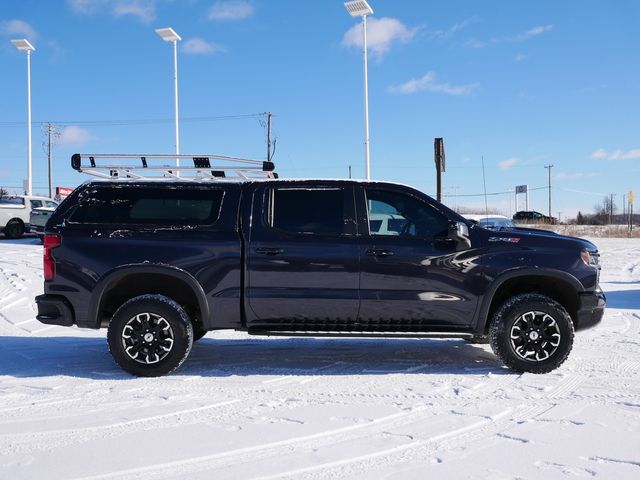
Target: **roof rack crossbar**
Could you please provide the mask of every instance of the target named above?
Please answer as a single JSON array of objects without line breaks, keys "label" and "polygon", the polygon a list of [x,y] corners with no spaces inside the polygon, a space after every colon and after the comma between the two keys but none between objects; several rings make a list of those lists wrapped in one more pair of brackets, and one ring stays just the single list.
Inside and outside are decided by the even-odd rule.
[{"label": "roof rack crossbar", "polygon": [[[135,179],[154,178],[174,178],[182,180],[201,180],[205,179],[219,181],[231,179],[276,178],[275,166],[272,162],[212,154],[193,155],[189,154],[76,154],[72,155],[71,162],[72,168],[82,173],[102,178],[131,178]],[[175,165],[159,164],[154,165],[153,160],[170,159],[174,160],[183,159],[192,161],[179,166]],[[101,164],[105,159],[112,160],[107,163]],[[88,165],[82,160],[89,160]],[[224,161],[222,165],[217,164]]]}]

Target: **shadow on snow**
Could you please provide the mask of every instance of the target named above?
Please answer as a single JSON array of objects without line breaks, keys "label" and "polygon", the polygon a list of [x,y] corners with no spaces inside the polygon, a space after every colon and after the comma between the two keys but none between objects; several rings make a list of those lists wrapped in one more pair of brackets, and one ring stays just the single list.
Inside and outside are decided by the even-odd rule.
[{"label": "shadow on snow", "polygon": [[607,307],[625,309],[640,309],[640,290],[637,289],[633,290],[605,291]]},{"label": "shadow on snow", "polygon": [[[485,347],[468,344],[461,340],[410,339],[360,339],[276,338],[220,339],[206,337],[195,344],[187,360],[174,375],[183,376],[220,377],[261,375],[266,376],[332,376],[355,375],[416,374],[424,375],[457,374],[463,375],[515,374],[503,368],[501,362]],[[134,378],[120,369],[111,358],[104,338],[56,337],[20,337],[0,336],[0,375],[24,378],[62,375],[81,378],[124,380]]]}]

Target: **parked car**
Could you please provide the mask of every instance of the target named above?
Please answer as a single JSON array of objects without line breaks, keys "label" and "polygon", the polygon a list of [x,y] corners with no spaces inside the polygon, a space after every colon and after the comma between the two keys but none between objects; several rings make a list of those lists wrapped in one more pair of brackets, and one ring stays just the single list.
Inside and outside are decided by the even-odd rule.
[{"label": "parked car", "polygon": [[[371,335],[469,338],[488,337],[494,352],[511,370],[545,374],[563,363],[571,351],[575,331],[586,329],[601,321],[606,299],[599,285],[599,254],[595,245],[586,240],[526,229],[520,231],[483,229],[416,189],[388,182],[339,180],[234,180],[217,173],[209,179],[168,178],[157,180],[139,178],[95,180],[78,187],[55,211],[47,224],[44,242],[44,294],[36,298],[40,323],[98,329],[105,326],[111,355],[124,370],[139,376],[159,376],[177,369],[187,357],[194,342],[211,330],[232,329],[260,335],[314,336]],[[195,165],[209,165],[199,156]],[[81,169],[78,157],[73,166]]]},{"label": "parked car", "polygon": [[515,228],[514,223],[510,219],[505,216],[496,214],[464,214],[464,217],[469,220],[476,222],[480,226],[487,229],[494,230],[499,230],[504,229]]},{"label": "parked car", "polygon": [[558,223],[557,218],[547,216],[539,212],[535,211],[520,211],[515,213],[512,217],[515,223],[537,223],[552,224],[554,225]]},{"label": "parked car", "polygon": [[31,213],[32,209],[47,206],[57,206],[57,203],[46,197],[34,196],[17,195],[15,196],[0,196],[0,229],[7,238],[19,238],[26,232],[30,231]]}]

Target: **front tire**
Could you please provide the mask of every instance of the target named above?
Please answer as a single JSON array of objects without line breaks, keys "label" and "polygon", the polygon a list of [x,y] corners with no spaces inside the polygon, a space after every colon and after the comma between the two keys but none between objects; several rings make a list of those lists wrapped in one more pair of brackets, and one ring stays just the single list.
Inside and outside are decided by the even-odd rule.
[{"label": "front tire", "polygon": [[107,337],[110,351],[115,361],[126,371],[134,375],[148,377],[162,376],[172,372],[182,364],[190,352],[193,342],[193,330],[191,322],[185,310],[170,298],[160,295],[142,295],[128,300],[114,314],[109,325]]},{"label": "front tire", "polygon": [[506,366],[515,371],[539,374],[547,373],[557,368],[566,360],[573,346],[574,328],[571,318],[564,307],[554,300],[540,294],[521,294],[510,298],[497,310],[491,321],[489,332],[491,346],[496,356],[500,358]]}]

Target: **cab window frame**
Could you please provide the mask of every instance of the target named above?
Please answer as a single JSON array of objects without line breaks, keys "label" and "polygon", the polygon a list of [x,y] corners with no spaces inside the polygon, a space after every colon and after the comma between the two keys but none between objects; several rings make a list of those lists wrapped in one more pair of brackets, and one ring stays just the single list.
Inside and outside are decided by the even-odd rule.
[{"label": "cab window frame", "polygon": [[362,188],[362,194],[364,202],[364,216],[362,217],[364,224],[364,236],[370,239],[398,239],[398,241],[410,239],[427,240],[446,238],[447,234],[441,235],[432,235],[428,236],[422,235],[388,235],[372,233],[370,228],[369,191],[378,191],[398,195],[402,195],[413,199],[439,215],[444,219],[448,227],[451,223],[452,219],[445,213],[430,202],[420,196],[409,191],[392,188],[385,186],[374,186],[364,185]]},{"label": "cab window frame", "polygon": [[[291,184],[271,185],[264,191],[263,203],[266,207],[264,209],[263,222],[267,228],[277,232],[291,236],[306,238],[338,238],[355,237],[357,234],[357,225],[355,213],[355,201],[353,185],[349,184],[318,184],[308,185],[292,183]],[[319,191],[317,190],[339,191],[342,193],[343,205],[342,219],[343,233],[308,232],[293,231],[281,228],[274,225],[275,212],[275,194],[276,190]]]}]

